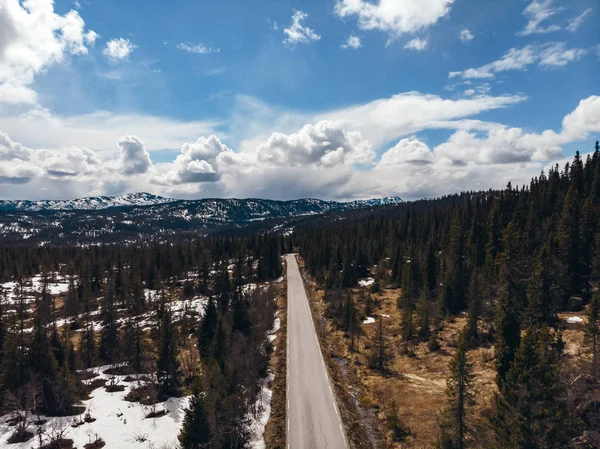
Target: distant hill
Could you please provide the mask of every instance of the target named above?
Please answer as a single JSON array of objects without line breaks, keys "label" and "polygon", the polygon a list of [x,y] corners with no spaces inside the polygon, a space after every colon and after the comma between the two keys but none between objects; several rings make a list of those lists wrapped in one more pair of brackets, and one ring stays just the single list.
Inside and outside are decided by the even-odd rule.
[{"label": "distant hill", "polygon": [[61,241],[72,241],[86,243],[166,236],[189,232],[208,234],[220,231],[248,228],[268,231],[274,229],[285,230],[293,226],[293,222],[303,217],[320,215],[332,212],[365,209],[402,203],[402,199],[394,197],[346,202],[325,201],[316,199],[303,199],[288,201],[279,201],[259,199],[215,199],[181,200],[166,198],[146,193],[137,193],[112,197],[103,196],[61,201],[54,200],[36,201],[0,201],[0,240],[6,242],[31,241],[39,244]]}]

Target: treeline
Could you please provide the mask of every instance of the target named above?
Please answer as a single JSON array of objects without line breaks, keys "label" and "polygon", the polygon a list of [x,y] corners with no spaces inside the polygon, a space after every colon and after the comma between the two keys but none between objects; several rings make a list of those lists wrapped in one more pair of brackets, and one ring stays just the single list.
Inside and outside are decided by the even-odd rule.
[{"label": "treeline", "polygon": [[[271,328],[276,305],[272,290],[248,288],[249,284],[278,278],[282,274],[281,257],[282,238],[277,236],[257,236],[250,238],[223,237],[211,239],[202,238],[144,244],[103,245],[83,248],[64,246],[50,247],[0,246],[2,280],[15,283],[16,287],[0,292],[0,405],[3,411],[18,413],[18,422],[12,441],[25,441],[31,437],[29,413],[59,416],[82,414],[80,402],[89,392],[88,372],[82,370],[103,365],[113,365],[112,374],[147,374],[151,382],[133,393],[137,401],[158,402],[191,390],[206,403],[209,397],[213,408],[200,410],[195,399],[188,414],[207,413],[207,429],[212,447],[243,447],[248,438],[248,416],[267,370],[270,348],[265,333]],[[67,292],[59,297],[49,293],[56,276],[69,283]],[[182,306],[181,299],[207,298],[202,310]],[[40,275],[40,290],[32,291],[30,277]],[[196,440],[184,427],[182,441],[187,445]]]},{"label": "treeline", "polygon": [[[299,247],[311,275],[332,291],[354,287],[360,278],[375,276],[374,290],[387,286],[402,287],[398,305],[403,317],[401,345],[405,348],[415,341],[427,339],[431,350],[439,348],[436,339],[443,318],[467,312],[468,320],[460,346],[462,353],[453,363],[450,416],[445,427],[444,447],[466,447],[468,428],[463,421],[469,402],[468,350],[479,345],[494,344],[498,393],[490,414],[497,448],[526,448],[565,447],[576,443],[583,447],[597,447],[600,441],[596,428],[600,414],[591,404],[598,391],[598,339],[599,329],[597,287],[600,276],[600,145],[596,142],[595,151],[583,159],[579,153],[563,167],[556,166],[532,180],[528,186],[514,187],[510,184],[503,190],[452,195],[441,199],[406,204],[354,220],[331,221],[292,235],[290,245]],[[593,363],[575,377],[564,374],[573,367],[566,364],[559,312],[583,310],[588,304],[587,337]],[[353,327],[353,304],[338,293],[333,293],[340,324],[347,331]]]}]

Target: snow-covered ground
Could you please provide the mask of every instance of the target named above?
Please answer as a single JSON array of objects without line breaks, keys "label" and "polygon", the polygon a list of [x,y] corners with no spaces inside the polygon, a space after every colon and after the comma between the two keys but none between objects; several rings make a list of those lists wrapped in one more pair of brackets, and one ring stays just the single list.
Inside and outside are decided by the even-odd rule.
[{"label": "snow-covered ground", "polygon": [[572,317],[567,318],[567,323],[572,324],[584,323],[582,318],[577,316],[574,316]]},{"label": "snow-covered ground", "polygon": [[368,318],[363,321],[363,324],[371,324],[375,323],[375,318],[371,317],[366,317]]},{"label": "snow-covered ground", "polygon": [[[49,277],[50,281],[47,287],[49,295],[59,295],[68,291],[69,283],[68,279],[52,273]],[[36,275],[30,279],[31,282],[24,286],[23,290],[26,302],[34,302],[34,293],[41,292],[43,287],[42,276],[40,275]],[[0,284],[0,288],[6,293],[7,300],[10,302],[16,301],[18,294],[18,283],[13,281]]]},{"label": "snow-covered ground", "polygon": [[[255,405],[255,408],[260,411],[257,416],[249,415],[250,422],[251,422],[250,426],[253,436],[250,442],[250,447],[253,449],[265,449],[264,433],[266,425],[270,417],[271,411],[271,407],[272,391],[269,387],[272,383],[274,379],[274,374],[270,371],[266,378],[263,379],[263,386]],[[269,341],[272,342],[277,338],[277,332],[279,331],[281,323],[280,318],[275,318],[273,328],[269,331],[268,336]]]},{"label": "snow-covered ground", "polygon": [[[114,376],[103,373],[111,366],[103,366],[93,370],[99,374],[96,378],[107,379],[114,377],[118,383],[125,386],[125,390],[121,392],[108,393],[103,386],[93,391],[89,400],[82,402],[86,409],[96,421],[84,424],[75,428],[71,425],[74,420],[81,420],[84,416],[50,418],[43,428],[48,432],[54,429],[66,429],[64,438],[73,439],[75,447],[82,448],[86,444],[101,438],[105,441],[107,448],[140,449],[157,449],[165,447],[177,447],[177,439],[190,397],[172,398],[165,402],[156,405],[156,410],[167,410],[167,414],[158,418],[145,418],[150,411],[150,407],[125,401],[123,397],[133,388],[137,386],[137,382],[123,382],[124,376]],[[6,425],[7,416],[0,418],[0,448],[29,449],[37,446],[37,436],[24,443],[8,445],[7,441],[15,428]],[[34,425],[29,430],[35,434],[37,429]]]}]

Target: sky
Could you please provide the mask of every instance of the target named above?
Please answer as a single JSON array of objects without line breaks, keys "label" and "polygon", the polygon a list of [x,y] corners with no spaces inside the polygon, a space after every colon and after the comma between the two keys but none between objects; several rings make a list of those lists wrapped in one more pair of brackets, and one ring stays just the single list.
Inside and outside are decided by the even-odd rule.
[{"label": "sky", "polygon": [[223,197],[289,199],[312,197],[339,201],[397,195],[406,200],[439,196],[457,192],[526,184],[549,167],[567,162],[576,151],[589,154],[600,134],[600,5],[596,0],[179,0],[169,2],[153,0],[0,0],[0,199],[59,199],[140,192],[180,198]]}]

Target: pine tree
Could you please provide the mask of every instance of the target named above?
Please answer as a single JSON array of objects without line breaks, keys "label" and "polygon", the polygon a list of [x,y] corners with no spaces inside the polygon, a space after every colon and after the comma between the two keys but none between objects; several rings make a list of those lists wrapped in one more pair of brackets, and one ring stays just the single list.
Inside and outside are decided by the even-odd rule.
[{"label": "pine tree", "polygon": [[211,430],[207,410],[206,399],[207,393],[203,391],[198,386],[191,398],[189,407],[185,413],[181,435],[179,437],[182,449],[208,449],[212,447],[211,443],[212,439]]},{"label": "pine tree", "polygon": [[558,226],[557,236],[558,244],[558,254],[561,265],[561,271],[558,277],[563,294],[563,306],[567,304],[568,299],[572,296],[581,292],[582,288],[582,281],[579,233],[580,229],[579,225],[580,221],[580,199],[576,187],[572,185],[569,189],[563,203],[562,213]]},{"label": "pine tree", "polygon": [[468,319],[467,325],[465,331],[465,338],[469,346],[474,346],[478,344],[479,337],[478,328],[478,324],[481,313],[481,276],[479,271],[474,271],[471,277],[469,285]]},{"label": "pine tree", "polygon": [[157,373],[158,392],[160,399],[165,398],[178,393],[179,382],[178,378],[179,370],[179,363],[177,359],[177,343],[176,330],[172,320],[172,314],[169,305],[162,318],[160,325],[160,330],[158,342],[158,358],[156,363]]},{"label": "pine tree", "polygon": [[215,301],[211,295],[208,300],[204,315],[201,320],[199,328],[198,339],[198,347],[201,357],[205,357],[208,355],[214,339],[216,332],[218,320],[218,315]]},{"label": "pine tree", "polygon": [[382,318],[378,317],[377,331],[371,343],[370,351],[368,355],[369,367],[383,372],[387,371],[389,364],[391,360],[391,356],[383,324]]},{"label": "pine tree", "polygon": [[115,304],[115,285],[112,278],[106,288],[101,316],[102,322],[102,328],[100,340],[99,353],[101,360],[109,365],[118,360],[119,337],[118,330],[117,314]]},{"label": "pine tree", "polygon": [[248,306],[240,285],[234,291],[231,302],[233,331],[242,333],[246,335],[250,334],[252,330],[252,323],[248,314]]},{"label": "pine tree", "polygon": [[86,285],[84,288],[83,296],[85,320],[85,328],[82,333],[82,336],[79,347],[80,357],[84,368],[90,368],[96,365],[97,357],[97,343],[94,328],[93,321],[90,314],[91,293]]},{"label": "pine tree", "polygon": [[415,305],[415,290],[416,292],[414,276],[416,271],[415,266],[414,259],[410,259],[405,262],[402,278],[402,290],[398,305],[402,310],[403,315],[402,322],[402,336],[405,341],[414,339],[413,317]]},{"label": "pine tree", "polygon": [[344,330],[350,337],[350,350],[354,352],[355,346],[355,338],[360,327],[358,313],[351,290],[346,291],[345,299],[342,316],[342,326]]},{"label": "pine tree", "polygon": [[598,380],[600,373],[600,295],[595,292],[588,306],[586,315],[587,319],[585,330],[585,342],[590,350],[592,359],[591,368],[591,374],[594,381]]},{"label": "pine tree", "polygon": [[534,449],[553,448],[564,448],[577,430],[574,422],[569,413],[566,401],[566,393],[560,374],[562,342],[559,337],[554,337],[547,326],[537,330],[531,327],[526,330],[499,394],[496,397],[496,410],[493,420],[496,436],[496,444],[498,448],[530,448]]},{"label": "pine tree", "polygon": [[553,326],[557,324],[558,320],[556,313],[558,305],[554,297],[553,288],[553,282],[551,272],[551,261],[548,249],[545,245],[535,260],[533,268],[528,284],[527,292],[528,304],[526,315],[526,320],[528,325],[538,328],[544,325]]},{"label": "pine tree", "polygon": [[418,336],[421,341],[425,341],[429,340],[430,336],[431,307],[427,291],[424,291],[421,295],[418,306],[419,320],[419,331]]},{"label": "pine tree", "polygon": [[455,213],[451,223],[450,236],[450,241],[445,256],[445,273],[442,291],[443,302],[445,311],[451,314],[455,314],[461,311],[466,303],[465,284],[464,247],[464,235],[459,214]]},{"label": "pine tree", "polygon": [[474,380],[473,368],[468,358],[466,336],[464,331],[459,338],[459,343],[455,354],[450,361],[449,368],[450,373],[447,383],[446,394],[448,398],[447,421],[445,424],[445,438],[444,447],[459,449],[464,449],[466,437],[469,431],[468,420],[468,408],[474,404],[473,384]]},{"label": "pine tree", "polygon": [[521,319],[525,303],[525,297],[523,277],[525,269],[523,262],[522,245],[520,235],[514,223],[510,222],[503,234],[503,252],[499,255],[500,263],[498,285],[499,283],[499,297],[497,301],[494,320],[495,336],[495,351],[497,363],[497,382],[500,387],[510,366],[520,342],[521,326]]}]

